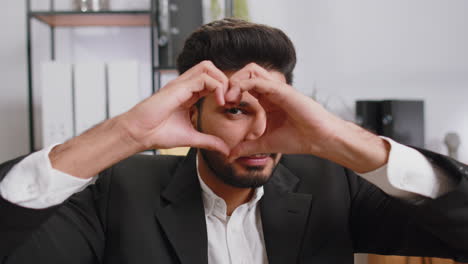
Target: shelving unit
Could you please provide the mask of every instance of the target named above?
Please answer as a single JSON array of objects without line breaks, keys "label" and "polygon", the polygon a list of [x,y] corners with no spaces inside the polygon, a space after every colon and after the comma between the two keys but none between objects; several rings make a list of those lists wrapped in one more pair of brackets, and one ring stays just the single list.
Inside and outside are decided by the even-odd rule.
[{"label": "shelving unit", "polygon": [[28,93],[29,126],[30,152],[35,151],[35,127],[33,102],[34,96],[32,42],[32,21],[37,20],[50,28],[50,60],[56,60],[56,47],[55,32],[58,27],[92,27],[96,26],[105,27],[147,27],[149,31],[151,44],[151,51],[152,93],[156,92],[160,86],[160,74],[169,71],[175,71],[175,56],[189,33],[202,24],[202,7],[201,0],[150,0],[150,10],[144,10],[84,12],[76,11],[61,11],[55,10],[54,0],[49,0],[49,10],[43,11],[31,10],[31,0],[26,0],[27,52]]},{"label": "shelving unit", "polygon": [[63,12],[30,12],[31,17],[49,25],[51,27],[72,27],[95,26],[118,26],[122,27],[127,26],[151,26],[151,11],[112,11],[90,12],[79,12],[69,11]]}]

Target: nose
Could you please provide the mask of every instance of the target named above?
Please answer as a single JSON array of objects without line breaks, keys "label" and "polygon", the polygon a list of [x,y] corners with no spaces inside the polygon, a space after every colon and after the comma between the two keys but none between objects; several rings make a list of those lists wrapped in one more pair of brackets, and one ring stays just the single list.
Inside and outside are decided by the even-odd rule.
[{"label": "nose", "polygon": [[246,135],[245,140],[254,140],[260,137],[265,133],[267,122],[266,115],[265,111],[259,111],[252,120]]}]

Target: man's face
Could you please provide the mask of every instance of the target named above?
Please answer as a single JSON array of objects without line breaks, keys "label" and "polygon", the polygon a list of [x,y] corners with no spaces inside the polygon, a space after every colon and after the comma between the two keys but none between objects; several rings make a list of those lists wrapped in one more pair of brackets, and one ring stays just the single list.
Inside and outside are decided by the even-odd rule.
[{"label": "man's face", "polygon": [[[214,135],[225,141],[228,146],[232,148],[243,141],[254,140],[262,136],[266,128],[266,115],[265,111],[256,98],[247,92],[242,95],[240,103],[234,106],[233,105],[219,106],[216,102],[213,94],[206,96],[200,109],[194,109],[192,120],[194,125],[200,131],[204,133]],[[204,161],[214,174],[225,183],[232,186],[242,188],[253,188],[261,186],[267,182],[281,157],[281,153],[258,153],[254,155],[241,157],[230,163],[224,155],[219,152],[199,149]],[[273,77],[283,82],[286,82],[284,75],[278,72],[272,71]],[[231,73],[224,73],[229,77],[233,74]]]}]

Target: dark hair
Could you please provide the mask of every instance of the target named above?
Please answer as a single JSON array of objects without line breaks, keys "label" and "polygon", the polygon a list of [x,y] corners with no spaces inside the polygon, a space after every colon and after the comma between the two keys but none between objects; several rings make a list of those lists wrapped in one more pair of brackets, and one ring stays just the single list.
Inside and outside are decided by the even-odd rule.
[{"label": "dark hair", "polygon": [[222,20],[218,20],[202,26],[190,35],[186,41],[183,49],[177,59],[177,68],[180,74],[181,74],[197,64],[205,60],[211,60],[220,70],[227,71],[234,71],[242,68],[249,63],[254,62],[269,70],[275,70],[281,72],[286,78],[287,83],[291,85],[293,78],[293,72],[296,62],[296,56],[294,45],[284,32],[279,29],[234,18],[227,18]]}]

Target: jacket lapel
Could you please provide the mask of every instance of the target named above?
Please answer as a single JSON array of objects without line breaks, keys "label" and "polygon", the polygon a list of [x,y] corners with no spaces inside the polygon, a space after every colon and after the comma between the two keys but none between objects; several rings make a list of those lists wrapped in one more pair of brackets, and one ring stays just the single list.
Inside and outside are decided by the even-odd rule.
[{"label": "jacket lapel", "polygon": [[[201,192],[196,170],[196,149],[192,149],[174,174],[173,178],[161,195],[161,203],[156,208],[156,216],[180,260],[183,263],[208,263],[207,248],[207,234],[204,210]],[[264,187],[265,193],[260,202],[260,207],[264,237],[269,264],[295,263],[298,259],[306,226],[308,221],[312,204],[312,195],[308,194],[294,193],[295,188],[300,180],[280,163],[275,170],[270,181]]]},{"label": "jacket lapel", "polygon": [[161,195],[161,204],[156,207],[156,217],[162,227],[180,260],[183,263],[207,263],[207,235],[205,217],[203,204],[199,182],[197,176],[195,158],[196,160],[196,150],[192,149],[176,171],[171,181]]},{"label": "jacket lapel", "polygon": [[265,186],[265,193],[260,203],[260,206],[264,236],[268,258],[270,264],[296,263],[298,259],[306,226],[309,216],[309,212],[312,205],[312,195],[296,193],[292,192],[299,181],[287,168],[280,164],[277,167],[270,180]]}]

